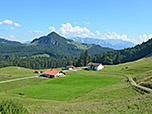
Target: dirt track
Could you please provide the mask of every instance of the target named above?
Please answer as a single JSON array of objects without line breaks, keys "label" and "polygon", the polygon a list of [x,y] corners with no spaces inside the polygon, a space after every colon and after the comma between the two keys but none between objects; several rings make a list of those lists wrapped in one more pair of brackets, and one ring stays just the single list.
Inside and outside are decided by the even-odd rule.
[{"label": "dirt track", "polygon": [[133,77],[128,76],[128,78],[131,84],[132,85],[138,88],[142,89],[151,93],[152,93],[152,89],[144,87],[140,85],[136,84],[136,82],[131,78]]},{"label": "dirt track", "polygon": [[5,83],[13,81],[21,80],[25,79],[37,77],[35,76],[31,76],[29,77],[19,78],[10,80],[2,81],[0,81],[0,83]]}]

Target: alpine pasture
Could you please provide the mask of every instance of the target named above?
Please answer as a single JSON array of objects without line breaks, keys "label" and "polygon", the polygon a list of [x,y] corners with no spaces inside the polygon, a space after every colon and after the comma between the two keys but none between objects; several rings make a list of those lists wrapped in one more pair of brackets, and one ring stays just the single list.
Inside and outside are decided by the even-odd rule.
[{"label": "alpine pasture", "polygon": [[[7,99],[11,99],[16,100],[23,103],[24,107],[28,109],[32,113],[43,113],[41,114],[50,113],[93,113],[145,113],[150,114],[152,111],[152,93],[148,93],[139,88],[132,85],[128,79],[128,77],[132,77],[137,84],[142,85],[146,84],[151,85],[152,83],[151,77],[152,75],[152,57],[148,57],[150,58],[145,58],[132,62],[116,65],[106,65],[104,70],[98,71],[87,71],[83,70],[73,71],[68,71],[67,76],[53,79],[44,79],[36,78],[21,80],[0,84],[0,101]],[[35,75],[33,74],[34,70],[29,70],[30,73],[21,72],[15,76],[20,76],[21,77]],[[12,75],[4,72],[0,76],[5,76]],[[16,72],[20,69],[14,67],[9,67],[9,69],[15,68],[17,69],[12,71]],[[19,93],[23,93],[25,95],[20,95]],[[8,70],[8,67],[4,68]]]}]

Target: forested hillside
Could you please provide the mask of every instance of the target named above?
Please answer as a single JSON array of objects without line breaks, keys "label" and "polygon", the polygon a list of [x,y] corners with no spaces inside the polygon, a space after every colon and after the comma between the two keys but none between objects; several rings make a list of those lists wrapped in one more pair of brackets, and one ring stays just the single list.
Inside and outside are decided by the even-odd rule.
[{"label": "forested hillside", "polygon": [[11,66],[18,66],[37,69],[38,68],[49,68],[64,67],[67,65],[82,66],[86,66],[90,61],[95,62],[102,63],[108,65],[117,64],[136,60],[144,57],[151,56],[152,54],[152,38],[148,41],[136,46],[132,48],[126,48],[128,49],[109,51],[113,49],[105,48],[103,48],[97,45],[78,43],[71,40],[68,40],[63,37],[60,36],[54,32],[53,32],[48,35],[34,40],[29,44],[25,45],[21,44],[17,44],[12,45],[8,43],[0,43],[0,54],[1,52],[0,59],[0,67]]},{"label": "forested hillside", "polygon": [[151,39],[149,40],[148,41],[143,43],[140,45],[135,46],[135,47],[122,50],[118,51],[113,51],[112,55],[115,55],[115,52],[120,53],[122,63],[123,62],[133,61],[147,56],[152,53],[152,39]]},{"label": "forested hillside", "polygon": [[0,43],[3,44],[16,45],[22,45],[22,43],[15,41],[11,41],[1,38],[0,39]]},{"label": "forested hillside", "polygon": [[56,33],[54,31],[46,36],[41,37],[33,40],[30,44],[25,45],[18,42],[5,40],[3,39],[0,40],[0,54],[6,55],[9,54],[13,54],[16,56],[25,57],[23,56],[29,57],[34,55],[47,54],[51,56],[52,57],[70,56],[75,56],[79,55],[82,51],[88,50],[89,54],[92,55],[96,54],[97,53],[104,53],[104,52],[113,50],[113,49],[101,47],[101,46],[89,44],[79,43],[75,42],[71,40],[67,40],[66,38],[62,37]]},{"label": "forested hillside", "polygon": [[96,54],[94,57],[93,61],[97,62],[101,62],[107,64],[116,64],[121,63],[128,62],[140,59],[144,57],[152,56],[152,39],[148,40],[148,41],[136,46],[132,48],[129,48],[121,50],[117,50],[109,52],[107,52],[103,54]]}]

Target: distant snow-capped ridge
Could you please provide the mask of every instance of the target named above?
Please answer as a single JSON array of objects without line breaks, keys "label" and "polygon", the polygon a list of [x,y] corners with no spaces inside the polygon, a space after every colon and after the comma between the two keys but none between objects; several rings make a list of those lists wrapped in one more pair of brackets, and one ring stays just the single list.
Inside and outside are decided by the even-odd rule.
[{"label": "distant snow-capped ridge", "polygon": [[117,50],[127,48],[133,47],[136,45],[133,43],[128,41],[124,41],[120,39],[108,39],[102,40],[104,39],[91,38],[87,38],[75,37],[73,38],[69,38],[67,39],[71,39],[75,41],[76,42],[84,43],[93,44],[99,45],[103,47],[107,47],[112,48]]},{"label": "distant snow-capped ridge", "polygon": [[30,44],[31,42],[32,41],[27,41],[22,44]]}]

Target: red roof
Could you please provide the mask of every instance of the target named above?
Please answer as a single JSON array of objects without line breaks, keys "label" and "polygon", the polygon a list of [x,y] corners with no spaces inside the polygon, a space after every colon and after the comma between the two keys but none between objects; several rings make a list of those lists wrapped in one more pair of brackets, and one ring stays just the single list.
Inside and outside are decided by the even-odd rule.
[{"label": "red roof", "polygon": [[58,74],[56,73],[61,72],[59,70],[49,69],[47,69],[47,70],[43,72],[43,74],[52,75],[52,76]]},{"label": "red roof", "polygon": [[90,64],[89,62],[87,66],[91,66],[91,64],[95,66],[98,66],[102,63],[94,63],[90,62]]},{"label": "red roof", "polygon": [[39,70],[35,70],[35,72],[39,72]]},{"label": "red roof", "polygon": [[73,66],[65,66],[68,68],[76,68]]}]

